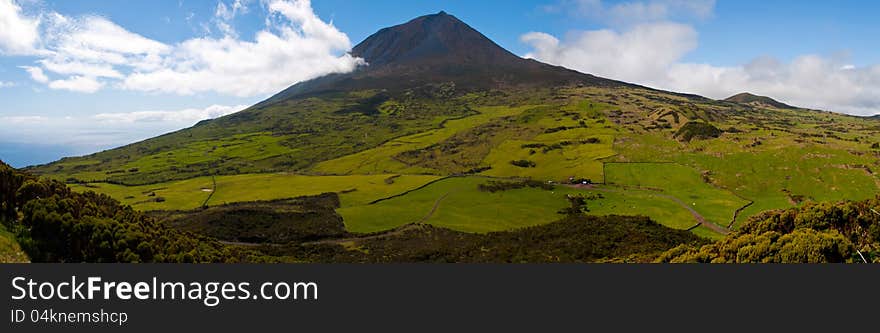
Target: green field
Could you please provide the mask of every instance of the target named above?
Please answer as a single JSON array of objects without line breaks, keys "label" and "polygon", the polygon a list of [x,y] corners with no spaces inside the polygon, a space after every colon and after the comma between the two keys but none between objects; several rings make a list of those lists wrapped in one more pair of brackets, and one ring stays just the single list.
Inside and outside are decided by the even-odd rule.
[{"label": "green field", "polygon": [[[538,134],[526,140],[507,140],[493,147],[482,163],[493,168],[482,173],[487,176],[504,177],[526,177],[543,180],[564,181],[570,177],[592,179],[595,183],[602,179],[602,164],[601,160],[615,155],[613,147],[616,136],[620,134],[618,128],[609,124],[604,113],[609,107],[605,105],[586,101],[579,101],[537,114],[529,121],[540,130]],[[524,168],[510,163],[515,160],[522,160],[534,162],[534,166]]]},{"label": "green field", "polygon": [[702,180],[700,175],[696,170],[676,164],[666,163],[609,163],[605,165],[606,183],[616,185],[629,186],[657,191],[676,198],[700,213],[707,221],[723,227],[729,225],[733,220],[735,211],[749,203],[748,201],[740,198],[725,190],[716,188]]},{"label": "green field", "polygon": [[[604,198],[589,202],[590,213],[596,215],[646,215],[671,228],[686,229],[696,224],[690,213],[678,204],[652,191],[611,187],[601,187],[593,189],[577,189],[561,186],[552,191],[527,188],[494,193],[480,192],[476,186],[491,179],[484,177],[456,177],[442,180],[398,197],[372,204],[374,200],[399,195],[439,179],[437,176],[399,175],[310,176],[275,174],[253,174],[216,177],[216,192],[211,195],[213,184],[211,177],[141,186],[130,186],[107,184],[76,185],[73,189],[81,191],[91,190],[118,198],[140,210],[188,210],[200,207],[210,195],[209,206],[245,201],[272,200],[333,192],[340,193],[342,207],[338,211],[343,217],[348,230],[354,232],[373,232],[391,229],[408,223],[423,222],[467,232],[485,232],[505,230],[552,222],[561,216],[556,213],[567,205],[565,196],[569,194],[601,194]],[[438,208],[429,216],[436,203]],[[164,198],[160,203],[155,198]]]},{"label": "green field", "polygon": [[90,190],[109,195],[140,210],[188,210],[201,207],[209,197],[208,205],[212,206],[235,202],[283,199],[332,192],[340,193],[340,199],[343,206],[361,205],[374,200],[404,192],[423,185],[440,177],[419,175],[365,175],[343,176],[311,176],[280,174],[245,174],[247,175],[216,176],[216,191],[211,177],[206,177],[148,185],[130,186],[100,183],[94,183],[86,185],[72,185],[73,189],[80,191]]},{"label": "green field", "polygon": [[498,118],[517,115],[535,106],[526,106],[510,107],[502,106],[477,108],[479,114],[458,119],[446,121],[441,128],[399,138],[390,141],[378,147],[343,157],[319,163],[311,170],[319,174],[334,174],[338,175],[361,174],[410,173],[436,173],[440,171],[422,167],[407,165],[394,158],[403,152],[421,149],[428,147],[451,137],[459,132],[464,131]]},{"label": "green field", "polygon": [[219,205],[233,202],[289,198],[331,192],[340,193],[340,199],[342,207],[362,205],[375,200],[402,193],[428,183],[441,177],[426,175],[408,175],[386,174],[371,175],[327,176],[275,175],[255,174],[233,176],[217,177],[217,193],[209,200],[209,205]]},{"label": "green field", "polygon": [[146,211],[155,210],[188,210],[200,207],[213,191],[212,177],[200,177],[185,180],[156,184],[136,186],[129,186],[103,183],[77,184],[69,185],[75,191],[91,191],[106,194],[137,209]]},{"label": "green field", "polygon": [[[492,169],[482,173],[486,175],[500,177],[526,177],[543,180],[564,181],[570,177],[585,178],[597,181],[602,179],[602,163],[600,159],[615,155],[610,145],[614,137],[606,136],[600,136],[603,143],[597,144],[576,144],[557,150],[550,151],[546,153],[540,151],[530,154],[531,149],[522,147],[531,143],[540,143],[540,141],[523,141],[513,140],[505,142],[492,150],[488,157],[484,160],[484,164],[491,165]],[[534,167],[521,167],[510,164],[514,160],[527,160],[535,163]]]},{"label": "green field", "polygon": [[[873,173],[874,159],[868,154],[861,154],[848,142],[830,142],[824,145],[808,142],[797,142],[791,137],[774,136],[752,133],[684,145],[669,141],[657,136],[636,136],[616,148],[621,150],[621,157],[628,161],[638,160],[649,161],[672,161],[703,172],[715,187],[725,189],[754,203],[739,214],[735,226],[745,222],[748,217],[766,210],[793,207],[805,201],[863,200],[878,195],[878,177]],[[762,144],[756,148],[744,149],[735,142],[748,142],[763,137]],[[649,146],[654,149],[644,149]]]},{"label": "green field", "polygon": [[467,232],[488,232],[519,228],[551,222],[562,217],[557,212],[568,205],[565,195],[588,194],[601,194],[604,198],[588,202],[591,215],[643,215],[650,216],[662,224],[679,229],[687,229],[697,224],[688,211],[672,201],[647,191],[612,188],[578,189],[557,185],[553,191],[529,188],[492,193],[479,191],[477,185],[491,180],[484,177],[456,177],[440,181],[406,195],[374,204],[342,208],[338,212],[343,216],[347,229],[354,232],[373,232],[391,229],[408,223],[421,222]]}]

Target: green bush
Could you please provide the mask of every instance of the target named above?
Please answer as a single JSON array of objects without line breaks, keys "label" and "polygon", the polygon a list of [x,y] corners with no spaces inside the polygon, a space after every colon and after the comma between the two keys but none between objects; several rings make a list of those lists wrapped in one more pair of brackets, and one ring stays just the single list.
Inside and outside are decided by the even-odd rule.
[{"label": "green bush", "polygon": [[518,167],[527,168],[531,168],[536,167],[536,163],[532,161],[526,160],[514,160],[509,163],[511,164]]},{"label": "green bush", "polygon": [[690,121],[684,125],[675,133],[674,137],[683,141],[688,142],[694,139],[710,139],[719,137],[722,133],[722,131],[716,127],[708,123]]},{"label": "green bush", "polygon": [[867,261],[880,262],[877,249],[880,249],[880,217],[874,207],[880,207],[880,199],[876,198],[858,202],[809,202],[798,208],[765,212],[753,217],[736,232],[717,242],[698,248],[690,246],[680,246],[664,253],[658,260],[664,262],[739,263],[743,262],[788,263],[861,262],[861,257],[856,251],[861,251]]}]

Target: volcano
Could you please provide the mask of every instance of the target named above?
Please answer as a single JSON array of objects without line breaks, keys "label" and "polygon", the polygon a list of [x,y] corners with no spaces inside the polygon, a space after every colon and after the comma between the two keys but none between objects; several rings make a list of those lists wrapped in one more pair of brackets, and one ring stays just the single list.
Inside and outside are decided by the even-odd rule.
[{"label": "volcano", "polygon": [[[803,109],[783,110],[791,107],[766,97],[744,93],[722,101],[628,84],[517,57],[453,16],[441,12],[378,31],[349,51],[364,64],[349,73],[333,74],[293,85],[261,104],[184,129],[92,155],[68,158],[27,170],[54,180],[37,183],[0,165],[13,198],[8,220],[30,237],[54,252],[34,252],[46,258],[80,262],[101,254],[100,260],[200,261],[202,249],[235,259],[274,262],[630,262],[634,260],[684,262],[853,261],[853,243],[880,247],[876,239],[842,236],[840,230],[862,230],[862,224],[816,230],[773,221],[810,215],[837,202],[871,198],[880,191],[873,165],[880,143],[877,120]],[[780,240],[757,252],[747,246],[771,230]],[[153,230],[158,227],[185,231],[184,237]],[[105,238],[106,230],[128,231],[115,238]],[[851,211],[874,206],[876,201],[864,201]],[[146,237],[156,237],[155,243],[131,243]],[[160,219],[154,224],[142,224],[148,216]],[[72,190],[65,190],[56,180],[66,180]],[[71,196],[70,191],[101,193]]]},{"label": "volcano", "polygon": [[[128,185],[137,185],[209,175],[278,172],[321,173],[319,163],[374,148],[398,137],[444,127],[446,121],[481,114],[477,109],[487,105],[547,104],[558,103],[568,97],[554,93],[566,88],[596,88],[603,90],[633,89],[643,94],[667,94],[693,102],[713,102],[702,97],[656,91],[652,89],[595,76],[521,57],[506,50],[461,20],[444,12],[414,18],[406,23],[381,29],[350,50],[352,56],[364,60],[354,71],[328,75],[298,83],[255,105],[239,112],[213,119],[204,120],[191,127],[92,155],[67,159],[30,169],[37,173],[72,172],[66,178],[77,179],[81,172],[93,172],[100,175],[98,180]],[[460,173],[479,166],[479,161],[457,162],[461,165],[449,170]],[[91,164],[67,168],[61,164],[97,160]],[[491,135],[478,134],[471,138],[475,143],[490,139]],[[476,160],[489,151],[482,151],[467,158]],[[393,156],[396,162],[406,160],[407,156]],[[161,160],[161,165],[149,164]]]},{"label": "volcano", "polygon": [[520,87],[558,86],[576,84],[599,86],[619,86],[625,83],[598,77],[520,57],[508,51],[454,16],[441,11],[436,14],[419,17],[403,24],[382,29],[367,38],[351,50],[350,55],[363,59],[367,63],[350,73],[330,75],[297,84],[270,98],[267,102],[273,102],[323,93],[353,91],[365,89],[381,89],[397,91],[430,84],[454,83],[457,89],[478,90]]}]

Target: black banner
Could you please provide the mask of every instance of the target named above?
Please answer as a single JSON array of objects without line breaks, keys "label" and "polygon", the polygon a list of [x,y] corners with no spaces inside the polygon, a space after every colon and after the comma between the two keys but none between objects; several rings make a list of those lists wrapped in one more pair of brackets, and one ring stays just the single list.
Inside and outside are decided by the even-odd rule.
[{"label": "black banner", "polygon": [[765,331],[768,327],[840,330],[872,324],[876,315],[880,266],[868,265],[397,265],[236,265],[2,264],[4,332],[53,331],[107,331],[228,332],[275,327],[292,332],[385,331],[497,331],[507,330],[545,332],[603,329],[599,331],[662,330],[707,330],[738,327],[752,331]]}]

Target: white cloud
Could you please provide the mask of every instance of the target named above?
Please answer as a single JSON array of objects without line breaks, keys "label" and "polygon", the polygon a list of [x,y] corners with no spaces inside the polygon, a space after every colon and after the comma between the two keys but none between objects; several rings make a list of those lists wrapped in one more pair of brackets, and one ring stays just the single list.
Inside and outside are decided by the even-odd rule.
[{"label": "white cloud", "polygon": [[237,38],[238,34],[231,22],[235,17],[241,14],[245,14],[249,11],[247,7],[249,0],[236,0],[228,5],[223,1],[218,1],[215,11],[214,23],[218,30],[225,36]]},{"label": "white cloud", "polygon": [[194,123],[206,119],[211,119],[238,112],[248,107],[245,105],[229,106],[213,105],[203,109],[199,109],[193,108],[174,111],[141,111],[125,113],[102,113],[94,116],[95,120],[106,123],[125,123],[129,124],[139,122],[151,122]]},{"label": "white cloud", "polygon": [[17,86],[17,83],[13,82],[8,82],[0,81],[0,88],[6,88],[13,87]]},{"label": "white cloud", "polygon": [[[22,66],[36,82],[48,84],[50,88],[92,93],[106,87],[128,90],[186,95],[209,92],[245,97],[270,94],[281,90],[295,83],[331,73],[350,71],[363,62],[345,53],[352,47],[349,38],[331,24],[323,21],[314,13],[309,0],[266,0],[265,7],[268,11],[267,27],[256,33],[252,41],[239,39],[230,23],[233,18],[247,12],[249,0],[236,0],[227,3],[219,2],[215,14],[215,21],[223,33],[223,37],[205,37],[189,39],[174,45],[165,44],[132,32],[102,17],[92,16],[73,18],[56,13],[43,14],[42,39],[38,63],[40,67]],[[45,72],[63,76],[58,80],[50,81]]]},{"label": "white cloud", "polygon": [[155,69],[160,65],[161,56],[172,50],[169,46],[128,31],[105,18],[94,16],[88,16],[80,18],[69,18],[55,13],[48,16],[48,26],[46,30],[46,55],[39,62],[46,71],[67,76],[71,79],[75,76],[96,77],[124,79],[126,70]]},{"label": "white cloud", "polygon": [[[103,17],[91,16],[71,18],[55,13],[43,14],[41,47],[34,55],[41,59],[36,62],[41,66],[19,66],[28,72],[34,81],[46,84],[53,89],[61,89],[79,92],[92,93],[101,89],[106,85],[95,78],[110,78],[120,80],[125,78],[125,70],[154,69],[160,65],[161,55],[168,52],[171,48],[164,44],[130,32]],[[45,72],[51,72],[64,78],[51,81]]]},{"label": "white cloud", "polygon": [[805,55],[786,63],[773,58],[758,58],[744,65],[727,67],[682,62],[682,57],[697,47],[697,33],[688,25],[659,22],[638,25],[623,32],[608,30],[574,32],[562,41],[551,35],[535,32],[523,35],[521,39],[533,48],[527,57],[597,75],[673,91],[694,93],[717,99],[725,98],[740,92],[749,92],[769,96],[793,105],[864,115],[880,114],[880,65],[857,67],[840,59],[815,55]]},{"label": "white cloud", "polygon": [[226,20],[230,20],[240,14],[246,14],[248,11],[248,6],[249,0],[235,0],[227,6],[223,1],[219,1],[215,11],[215,16],[222,19]]},{"label": "white cloud", "polygon": [[89,116],[49,116],[38,115],[0,116],[0,142],[29,144],[37,142],[44,145],[88,147],[85,151],[110,148],[153,137],[158,133],[165,133],[191,126],[201,120],[210,119],[233,113],[246,108],[242,105],[234,106],[211,105],[205,108],[192,108],[179,110],[157,111],[140,111],[124,113],[107,113]]},{"label": "white cloud", "polygon": [[38,67],[28,66],[18,66],[28,72],[32,79],[37,82],[42,83],[49,83],[49,78],[45,74],[42,69]]},{"label": "white cloud", "polygon": [[35,46],[39,39],[38,29],[39,23],[39,19],[30,18],[23,16],[21,7],[17,3],[12,0],[0,0],[0,53],[14,55],[28,55],[36,52]]},{"label": "white cloud", "polygon": [[114,53],[120,55],[147,54],[160,54],[170,50],[167,45],[128,31],[120,26],[102,17],[89,16],[79,19],[70,19],[62,18],[61,27],[71,29],[56,37],[60,43],[59,48],[75,55],[81,55],[76,51],[97,53],[104,52]]},{"label": "white cloud", "polygon": [[32,124],[38,124],[44,122],[48,120],[48,118],[43,116],[4,116],[0,118],[0,123],[6,123],[11,125]]},{"label": "white cloud", "polygon": [[234,16],[233,11],[227,9],[226,4],[221,1],[217,3],[217,7],[215,11],[215,16],[222,19],[227,20],[231,20]]},{"label": "white cloud", "polygon": [[276,17],[277,24],[272,27],[274,31],[264,30],[257,33],[254,41],[245,41],[227,36],[220,38],[199,38],[186,41],[176,46],[172,54],[166,58],[166,66],[158,70],[133,73],[125,79],[122,85],[124,89],[183,94],[190,94],[209,91],[244,97],[277,92],[294,83],[331,73],[352,71],[361,61],[343,53],[352,47],[347,36],[332,25],[324,22],[313,13],[309,0],[293,1],[274,0],[268,3],[269,12]]},{"label": "white cloud", "polygon": [[723,98],[738,92],[747,91],[772,97],[793,105],[861,115],[871,115],[880,113],[880,65],[857,67],[841,63],[835,58],[816,55],[803,55],[787,63],[771,58],[758,58],[742,66],[720,67],[703,64],[690,64],[686,63],[674,64],[669,68],[667,85],[671,89],[698,93],[717,98]]},{"label": "white cloud", "polygon": [[57,90],[65,90],[84,93],[94,93],[101,89],[104,85],[104,83],[97,80],[93,77],[83,76],[72,76],[66,79],[52,81],[48,83],[49,88]]},{"label": "white cloud", "polygon": [[118,71],[113,68],[113,66],[104,64],[94,64],[77,61],[58,61],[45,59],[38,62],[48,71],[64,75],[84,75],[92,77],[123,78],[123,75]]},{"label": "white cloud", "polygon": [[521,40],[533,47],[533,51],[525,56],[606,77],[636,82],[646,82],[663,76],[670,65],[697,47],[697,32],[689,26],[675,23],[662,22],[638,25],[628,31],[621,33],[611,30],[584,31],[571,33],[564,42],[550,35],[534,32],[522,36]]}]

